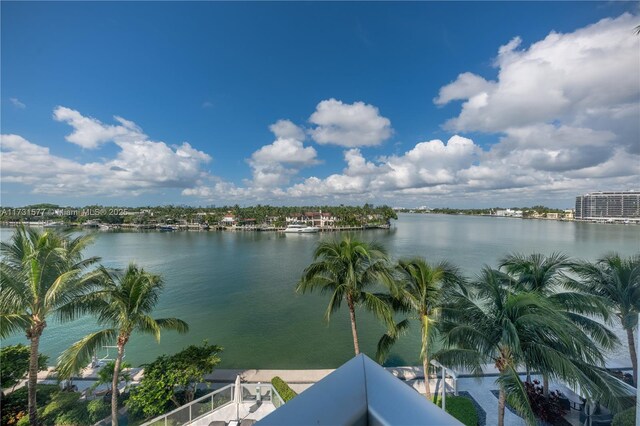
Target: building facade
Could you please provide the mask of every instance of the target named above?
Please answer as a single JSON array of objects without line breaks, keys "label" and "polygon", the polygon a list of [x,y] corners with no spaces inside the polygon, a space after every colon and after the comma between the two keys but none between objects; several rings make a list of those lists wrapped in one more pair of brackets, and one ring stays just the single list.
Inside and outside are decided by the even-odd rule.
[{"label": "building facade", "polygon": [[605,221],[640,222],[640,191],[622,191],[618,192],[595,192],[586,194],[576,197],[575,216],[575,220],[588,220]]}]

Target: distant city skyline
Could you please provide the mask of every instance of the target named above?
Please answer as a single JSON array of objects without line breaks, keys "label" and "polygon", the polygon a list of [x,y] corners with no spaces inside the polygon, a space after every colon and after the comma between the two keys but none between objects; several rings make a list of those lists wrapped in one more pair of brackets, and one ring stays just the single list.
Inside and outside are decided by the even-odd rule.
[{"label": "distant city skyline", "polygon": [[63,206],[107,205],[323,205],[386,204],[390,206],[472,208],[544,205],[557,208],[572,208],[576,196],[591,192],[638,189],[640,165],[640,36],[633,33],[640,20],[638,3],[628,2],[420,2],[398,3],[281,2],[237,3],[215,2],[8,2],[1,2],[2,45],[0,194],[3,207],[52,202]]}]

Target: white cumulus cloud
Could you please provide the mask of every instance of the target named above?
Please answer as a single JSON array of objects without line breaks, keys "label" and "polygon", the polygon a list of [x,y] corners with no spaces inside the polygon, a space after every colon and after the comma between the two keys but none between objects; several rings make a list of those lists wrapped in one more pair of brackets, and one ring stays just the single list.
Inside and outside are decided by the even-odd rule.
[{"label": "white cumulus cloud", "polygon": [[263,146],[252,154],[248,162],[252,169],[253,179],[247,183],[256,189],[267,190],[288,184],[291,177],[298,173],[300,169],[318,163],[316,150],[312,147],[304,147],[304,141],[305,135],[303,130],[288,120],[280,120],[269,127],[277,138],[273,143]]},{"label": "white cumulus cloud", "polygon": [[332,144],[347,147],[374,146],[379,145],[392,135],[391,123],[389,119],[380,115],[379,110],[375,106],[359,102],[347,104],[333,98],[328,100],[323,100],[317,105],[316,110],[310,117],[309,121],[317,126],[310,130],[311,137],[319,144]]},{"label": "white cumulus cloud", "polygon": [[82,163],[51,154],[49,149],[31,142],[18,135],[7,134],[1,135],[0,144],[2,152],[2,178],[4,182],[17,182],[31,185],[34,192],[67,195],[81,195],[92,194],[111,195],[134,194],[166,188],[184,189],[196,186],[200,180],[209,175],[202,167],[212,160],[208,154],[194,148],[187,142],[172,147],[163,142],[150,140],[135,123],[116,116],[117,125],[106,125],[94,118],[83,116],[80,112],[64,107],[56,107],[54,117],[71,125],[73,130],[66,140],[86,148],[94,148],[109,141],[120,147],[115,157],[87,163]]}]

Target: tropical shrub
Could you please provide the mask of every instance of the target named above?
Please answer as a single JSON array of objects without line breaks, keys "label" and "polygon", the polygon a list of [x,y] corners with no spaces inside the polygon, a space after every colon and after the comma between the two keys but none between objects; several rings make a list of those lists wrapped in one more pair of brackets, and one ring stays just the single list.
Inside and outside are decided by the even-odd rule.
[{"label": "tropical shrub", "polygon": [[622,411],[618,413],[613,417],[612,426],[634,426],[635,424],[636,413],[635,406],[626,410]]},{"label": "tropical shrub", "polygon": [[[128,409],[136,416],[145,418],[160,415],[167,411],[171,406],[175,408],[193,400],[197,384],[204,381],[204,375],[211,373],[216,365],[220,362],[219,353],[223,351],[221,347],[205,342],[201,345],[192,345],[171,356],[164,355],[159,357],[151,363],[145,366],[145,373],[139,385],[132,390],[127,405]],[[185,398],[180,398],[180,394],[175,390],[181,390]]]},{"label": "tropical shrub", "polygon": [[282,398],[285,403],[297,396],[296,392],[292,390],[286,382],[278,376],[272,377],[271,383],[278,393]]},{"label": "tropical shrub", "polygon": [[530,404],[535,416],[544,421],[553,424],[561,419],[566,415],[568,411],[563,405],[561,401],[561,397],[559,391],[550,392],[547,399],[545,398],[543,386],[540,386],[540,382],[534,379],[533,383],[529,382],[524,382],[525,389],[527,393]]},{"label": "tropical shrub", "polygon": [[77,401],[66,410],[55,417],[55,426],[90,426],[94,424],[88,412],[87,407],[88,403],[85,401]]},{"label": "tropical shrub", "polygon": [[109,416],[111,411],[110,405],[100,399],[89,401],[86,408],[92,423],[95,423]]},{"label": "tropical shrub", "polygon": [[45,406],[40,415],[42,421],[46,424],[55,424],[55,421],[58,416],[67,412],[71,411],[79,400],[80,396],[80,393],[74,392],[58,392],[53,397],[51,401]]},{"label": "tropical shrub", "polygon": [[[15,385],[26,376],[28,370],[29,364],[30,349],[26,345],[20,344],[3,347],[0,351],[0,364],[2,367],[0,370],[0,388],[9,388]],[[39,354],[38,359],[38,371],[46,370],[48,359],[47,355]]]},{"label": "tropical shrub", "polygon": [[[473,403],[469,398],[463,396],[447,395],[446,398],[446,412],[450,414],[466,426],[478,426],[478,416],[476,408]],[[440,407],[442,406],[441,396],[437,396],[436,404]]]},{"label": "tropical shrub", "polygon": [[[7,395],[3,396],[0,405],[1,419],[0,424],[8,426],[16,425],[23,417],[28,425],[28,391],[26,387],[22,387]],[[49,403],[55,393],[59,392],[58,385],[38,385],[36,395],[38,405],[43,406]]]}]

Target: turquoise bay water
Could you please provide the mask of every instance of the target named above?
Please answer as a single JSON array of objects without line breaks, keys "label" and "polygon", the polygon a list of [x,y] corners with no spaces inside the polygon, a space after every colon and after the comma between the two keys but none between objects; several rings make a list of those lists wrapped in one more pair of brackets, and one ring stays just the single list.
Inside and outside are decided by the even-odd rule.
[{"label": "turquoise bay water", "polygon": [[[134,336],[127,346],[126,359],[134,365],[150,361],[160,354],[176,352],[187,345],[206,340],[224,347],[222,368],[329,368],[338,366],[350,358],[353,352],[348,313],[345,309],[335,313],[329,325],[322,320],[329,296],[317,295],[299,295],[294,292],[295,285],[303,270],[312,260],[313,249],[320,239],[340,237],[335,234],[298,235],[266,232],[144,232],[97,232],[95,241],[86,255],[99,255],[106,266],[123,267],[132,260],[165,278],[166,288],[155,313],[156,317],[176,316],[190,323],[190,332],[184,336],[169,332],[164,333],[160,345],[147,336]],[[360,233],[359,238],[377,241],[385,245],[393,257],[423,256],[432,261],[446,259],[455,263],[470,277],[485,264],[495,265],[502,256],[514,251],[526,253],[562,251],[579,258],[592,260],[609,251],[617,251],[625,255],[640,252],[640,226],[634,226],[462,216],[403,214],[390,230],[373,230]],[[97,329],[92,319],[82,319],[72,323],[58,324],[52,318],[41,340],[41,351],[55,360],[61,351],[86,334]],[[417,329],[398,343],[389,360],[392,365],[418,364],[419,344]],[[362,311],[358,317],[360,343],[364,351],[372,356],[383,328]],[[23,336],[17,335],[3,341],[3,345],[27,341]],[[5,228],[1,230],[2,241],[7,240],[13,231]]]}]

